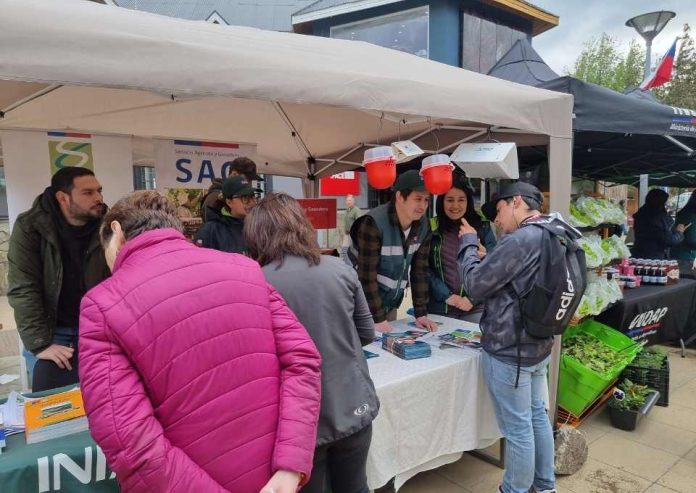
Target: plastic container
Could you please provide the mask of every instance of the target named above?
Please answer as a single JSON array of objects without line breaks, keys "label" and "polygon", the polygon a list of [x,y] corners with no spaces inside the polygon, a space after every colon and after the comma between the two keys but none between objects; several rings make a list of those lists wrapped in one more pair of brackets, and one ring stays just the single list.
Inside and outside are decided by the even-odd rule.
[{"label": "plastic container", "polygon": [[622,379],[628,379],[637,384],[642,384],[660,392],[660,398],[655,405],[666,407],[669,405],[669,385],[670,375],[669,358],[664,361],[662,368],[653,368],[641,367],[634,364],[628,365],[623,372]]},{"label": "plastic container", "polygon": [[369,184],[376,189],[385,189],[391,187],[394,183],[396,179],[396,158],[391,148],[387,146],[380,146],[367,149],[364,154],[363,166],[365,167]]},{"label": "plastic container", "polygon": [[584,366],[582,362],[562,354],[561,361],[559,379],[558,404],[568,411],[578,416],[605,390],[614,382],[627,365],[631,363],[640,349],[640,345],[620,332],[592,320],[588,320],[577,326],[567,328],[564,334],[564,338],[583,332],[593,336],[612,349],[625,355],[614,367],[602,374],[596,372]]},{"label": "plastic container", "polygon": [[420,173],[423,178],[426,188],[431,194],[438,195],[444,194],[452,188],[452,171],[455,167],[450,161],[448,156],[444,154],[437,154],[423,159]]},{"label": "plastic container", "polygon": [[653,390],[646,398],[645,402],[639,410],[624,410],[609,406],[611,424],[617,428],[626,431],[631,431],[635,430],[637,423],[642,417],[647,415],[650,410],[656,403],[660,396],[660,392]]}]

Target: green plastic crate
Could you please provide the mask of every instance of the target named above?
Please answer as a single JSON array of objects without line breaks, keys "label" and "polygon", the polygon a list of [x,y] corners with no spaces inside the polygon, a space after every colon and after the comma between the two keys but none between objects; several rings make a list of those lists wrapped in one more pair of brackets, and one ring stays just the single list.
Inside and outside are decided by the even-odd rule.
[{"label": "green plastic crate", "polygon": [[619,375],[627,365],[631,363],[640,349],[640,345],[622,333],[593,320],[588,320],[578,326],[570,327],[564,333],[564,339],[581,332],[589,334],[616,351],[625,353],[626,357],[606,373],[600,374],[586,367],[580,362],[573,358],[562,355],[561,359],[559,379],[558,404],[578,417],[592,402],[594,402]]}]

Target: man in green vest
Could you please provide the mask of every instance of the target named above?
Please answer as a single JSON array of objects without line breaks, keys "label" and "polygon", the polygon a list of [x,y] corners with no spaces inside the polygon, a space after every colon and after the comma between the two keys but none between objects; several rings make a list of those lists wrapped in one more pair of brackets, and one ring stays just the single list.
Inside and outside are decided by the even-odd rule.
[{"label": "man in green vest", "polygon": [[432,331],[437,330],[437,325],[427,317],[428,289],[428,262],[430,246],[430,230],[427,219],[423,218],[427,210],[430,197],[418,170],[409,170],[398,177],[394,186],[395,194],[390,202],[373,209],[355,222],[351,230],[352,247],[349,253],[355,265],[375,323],[375,329],[380,332],[390,332],[392,328],[389,322],[396,319],[396,310],[400,305],[409,282],[409,270],[416,324],[420,328]]}]

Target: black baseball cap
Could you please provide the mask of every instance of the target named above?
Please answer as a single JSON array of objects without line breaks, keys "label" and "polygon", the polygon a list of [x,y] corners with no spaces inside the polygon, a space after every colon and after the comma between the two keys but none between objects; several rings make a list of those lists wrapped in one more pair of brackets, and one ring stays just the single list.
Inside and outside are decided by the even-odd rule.
[{"label": "black baseball cap", "polygon": [[536,187],[528,183],[520,181],[503,185],[498,193],[493,196],[491,200],[483,205],[481,210],[486,217],[491,222],[495,220],[497,213],[496,207],[498,202],[504,199],[508,199],[519,195],[525,198],[529,205],[534,209],[538,209],[543,202],[544,198],[542,192]]},{"label": "black baseball cap", "polygon": [[408,170],[397,177],[394,187],[393,186],[394,191],[414,190],[415,191],[425,191],[425,184],[418,170]]},{"label": "black baseball cap", "polygon": [[252,187],[245,176],[238,175],[229,177],[225,180],[222,186],[222,194],[225,199],[235,196],[248,196],[256,194],[259,190]]}]

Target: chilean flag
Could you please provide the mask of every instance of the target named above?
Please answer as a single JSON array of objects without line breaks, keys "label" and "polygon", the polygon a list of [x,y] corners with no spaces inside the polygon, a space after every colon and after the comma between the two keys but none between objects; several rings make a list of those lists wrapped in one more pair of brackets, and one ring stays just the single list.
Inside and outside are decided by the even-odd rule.
[{"label": "chilean flag", "polygon": [[672,76],[672,72],[675,56],[676,58],[676,47],[677,41],[676,39],[669,50],[661,60],[655,70],[653,70],[647,78],[641,83],[640,88],[644,90],[648,90],[654,87],[657,87],[669,82]]}]

